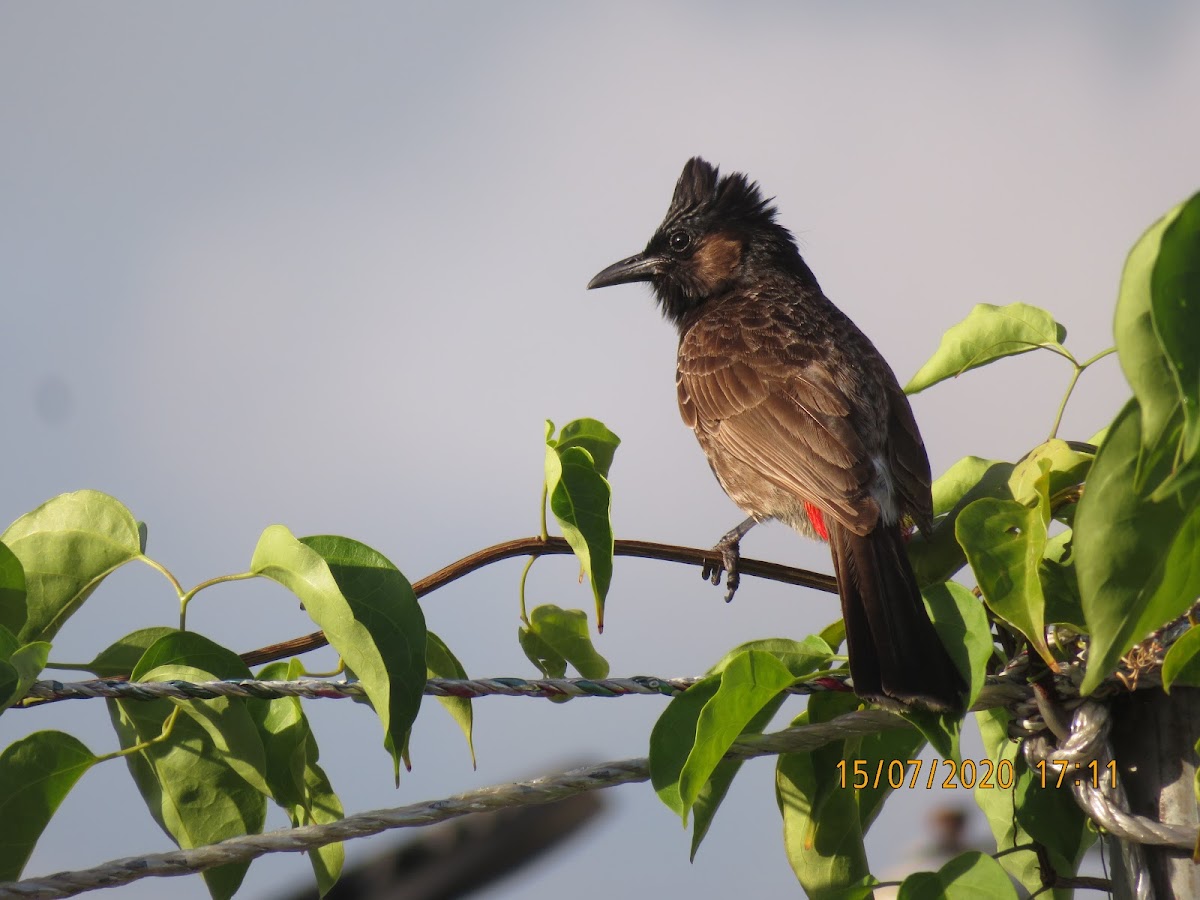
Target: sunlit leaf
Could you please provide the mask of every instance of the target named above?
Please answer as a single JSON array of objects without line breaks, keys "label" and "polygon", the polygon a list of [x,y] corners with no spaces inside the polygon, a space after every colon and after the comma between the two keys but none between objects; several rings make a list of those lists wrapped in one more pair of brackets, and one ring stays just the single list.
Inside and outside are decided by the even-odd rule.
[{"label": "sunlit leaf", "polygon": [[5,544],[0,543],[0,627],[5,627],[15,635],[20,634],[27,620],[25,575],[20,561]]},{"label": "sunlit leaf", "polygon": [[27,618],[18,636],[24,641],[51,640],[65,622],[83,603],[107,575],[120,566],[142,555],[137,524],[131,513],[114,498],[96,491],[85,490],[60,495],[18,519],[0,537],[23,565],[27,595]]},{"label": "sunlit leaf", "polygon": [[[281,697],[270,701],[257,701],[247,704],[258,727],[267,761],[266,773],[275,802],[285,810],[293,826],[329,823],[343,818],[342,804],[330,785],[328,778],[318,763],[319,751],[298,697]],[[344,861],[344,850],[342,842],[334,842],[308,851],[320,895],[326,894],[339,877]],[[269,664],[256,676],[261,680],[295,680],[303,675],[303,667],[298,660]]]},{"label": "sunlit leaf", "polygon": [[682,809],[677,810],[684,820],[704,785],[723,756],[759,711],[795,680],[785,665],[767,652],[750,650],[733,659],[721,673],[720,683],[715,694],[704,706],[696,723],[695,742],[679,774],[679,795]]},{"label": "sunlit leaf", "polygon": [[936,873],[925,872],[915,873],[904,880],[897,893],[897,900],[1017,900],[1018,895],[1008,876],[999,863],[989,855],[980,851],[967,851],[946,862]]},{"label": "sunlit leaf", "polygon": [[16,639],[9,630],[0,625],[0,663],[4,664],[0,678],[0,711],[5,710],[25,696],[46,665],[51,647],[50,643],[43,641],[36,641],[15,647]]},{"label": "sunlit leaf", "polygon": [[965,456],[935,481],[932,488],[935,518],[933,532],[928,535],[917,532],[908,543],[908,553],[920,585],[940,584],[950,579],[966,564],[966,557],[956,537],[955,528],[958,517],[968,505],[981,498],[1012,499],[1008,483],[1014,466],[1010,463]]},{"label": "sunlit leaf", "polygon": [[[734,649],[710,670],[710,674],[719,674],[741,653],[748,650],[758,650],[769,653],[781,661],[793,676],[798,678],[813,672],[829,661],[833,651],[822,637],[810,636],[800,641],[785,639],[765,639],[747,642]],[[694,821],[691,854],[693,860],[732,782],[745,761],[722,759],[698,795],[692,809]],[[766,704],[753,716],[742,731],[742,735],[761,733],[785,701],[787,696],[781,693]],[[693,721],[691,731],[696,730]]]},{"label": "sunlit leaf", "polygon": [[[432,678],[457,679],[464,679],[468,677],[465,669],[446,644],[433,632],[427,631],[426,658],[428,676]],[[473,767],[476,763],[473,741],[473,710],[471,701],[468,697],[438,696],[437,700],[448,712],[462,730],[467,742]]]},{"label": "sunlit leaf", "polygon": [[317,536],[297,540],[285,527],[276,525],[264,530],[251,563],[251,570],[281,583],[303,601],[306,610],[362,684],[384,728],[385,746],[392,755],[397,783],[399,778],[400,748],[420,708],[426,677],[426,633],[424,616],[408,581],[386,558],[369,547],[345,537]]},{"label": "sunlit leaf", "polygon": [[560,448],[548,438],[545,459],[545,476],[550,508],[565,538],[574,551],[591,586],[597,609],[597,628],[603,630],[604,603],[611,582],[614,539],[610,515],[611,491],[608,481],[598,469],[590,452],[579,444]]},{"label": "sunlit leaf", "polygon": [[620,443],[620,438],[612,432],[602,423],[594,419],[586,418],[572,421],[563,426],[554,447],[561,452],[572,446],[578,446],[588,451],[593,460],[596,471],[607,478],[616,450]]},{"label": "sunlit leaf", "polygon": [[1200,502],[1200,481],[1193,482],[1189,490],[1156,502],[1144,493],[1162,480],[1174,458],[1173,442],[1165,441],[1154,451],[1143,451],[1142,419],[1137,401],[1131,401],[1118,415],[1106,441],[1099,451],[1076,515],[1073,541],[1075,564],[1083,611],[1091,638],[1087,668],[1080,690],[1088,694],[1116,668],[1119,659],[1150,632],[1185,612],[1200,593]]},{"label": "sunlit leaf", "polygon": [[14,881],[19,878],[38,840],[62,801],[79,779],[97,760],[85,745],[70,735],[56,731],[39,731],[12,743],[0,755],[0,822],[4,823],[3,838],[0,842],[0,881]]},{"label": "sunlit leaf", "polygon": [[609,675],[609,663],[594,649],[588,629],[586,613],[576,609],[563,609],[551,603],[534,608],[529,614],[530,626],[534,633],[558,655],[575,668],[582,677],[589,679],[603,679]]},{"label": "sunlit leaf", "polygon": [[[783,822],[785,850],[795,875],[808,896],[820,900],[842,896],[842,892],[869,877],[869,866],[863,844],[864,829],[853,778],[853,764],[845,762],[856,756],[857,742],[836,741],[807,752],[780,754],[776,766],[776,797]],[[800,726],[827,721],[858,708],[859,702],[855,696],[829,693],[810,696],[808,709],[791,723]]]},{"label": "sunlit leaf", "polygon": [[177,633],[177,629],[163,626],[155,626],[135,631],[115,642],[96,656],[94,660],[86,665],[85,669],[100,678],[105,678],[130,674],[147,649],[161,638],[169,634]]},{"label": "sunlit leaf", "polygon": [[[1076,872],[1083,853],[1094,840],[1095,834],[1087,829],[1085,820],[1067,789],[1059,791],[1041,786],[1039,777],[1025,766],[1019,743],[1008,736],[1009,715],[1004,709],[991,709],[976,714],[983,742],[984,756],[992,762],[992,772],[980,776],[973,791],[975,801],[984,813],[995,837],[998,851],[1008,851],[998,859],[1002,866],[1030,892],[1042,889],[1038,857],[1031,844],[1044,837],[1056,870],[1060,875],[1069,876]],[[1034,816],[1027,816],[1018,808],[1035,791],[1046,791],[1049,796],[1033,799],[1032,805],[1039,810]],[[1074,895],[1070,889],[1056,889],[1040,895],[1055,900],[1069,900]],[[1048,818],[1043,828],[1036,821],[1041,814]],[[1025,825],[1030,820],[1038,836],[1032,835]],[[1031,849],[1014,850],[1018,846]]]},{"label": "sunlit leaf", "polygon": [[1042,492],[1037,504],[1032,509],[1012,500],[982,499],[970,504],[957,519],[956,534],[972,567],[988,607],[997,615],[1025,635],[1031,645],[1051,667],[1057,669],[1057,664],[1045,642],[1044,629],[1045,600],[1039,574],[1047,539],[1049,512],[1048,498]]},{"label": "sunlit leaf", "polygon": [[924,602],[937,631],[950,655],[969,686],[966,707],[970,707],[977,699],[986,679],[986,666],[994,651],[991,628],[983,603],[964,586],[956,582],[945,582],[940,585],[932,585],[921,590]]},{"label": "sunlit leaf", "polygon": [[1175,683],[1193,687],[1200,686],[1200,627],[1194,626],[1186,631],[1169,649],[1163,660],[1162,671],[1162,681],[1164,690],[1168,692]]},{"label": "sunlit leaf", "polygon": [[1200,447],[1200,351],[1195,337],[1200,334],[1200,192],[1184,203],[1162,233],[1160,246],[1151,277],[1151,299],[1154,330],[1162,348],[1182,405],[1184,418],[1182,462],[1191,461]]},{"label": "sunlit leaf", "polygon": [[1093,454],[1076,451],[1064,441],[1054,438],[1038,446],[1015,466],[1009,480],[1009,488],[1014,499],[1023,504],[1030,504],[1038,499],[1038,482],[1042,476],[1044,466],[1048,465],[1050,474],[1047,492],[1052,497],[1064,488],[1081,483],[1085,478],[1094,458]]},{"label": "sunlit leaf", "polygon": [[519,643],[526,656],[542,673],[546,678],[557,679],[565,676],[567,661],[533,630],[525,626],[520,626],[518,633]]},{"label": "sunlit leaf", "polygon": [[1060,348],[1066,330],[1045,310],[1019,302],[1001,306],[986,304],[976,305],[966,319],[946,331],[937,350],[905,387],[905,393],[915,394],[939,382],[1004,357],[1025,353],[1040,347]]}]

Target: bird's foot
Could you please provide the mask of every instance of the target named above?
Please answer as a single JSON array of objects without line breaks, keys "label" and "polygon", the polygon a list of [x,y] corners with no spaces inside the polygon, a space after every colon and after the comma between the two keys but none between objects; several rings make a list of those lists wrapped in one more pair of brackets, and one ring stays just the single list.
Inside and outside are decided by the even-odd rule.
[{"label": "bird's foot", "polygon": [[738,568],[740,557],[740,534],[729,533],[714,546],[713,551],[720,555],[720,561],[706,560],[702,569],[702,577],[709,581],[715,586],[719,586],[723,574],[727,572],[725,602],[731,602],[740,584],[740,575]]}]

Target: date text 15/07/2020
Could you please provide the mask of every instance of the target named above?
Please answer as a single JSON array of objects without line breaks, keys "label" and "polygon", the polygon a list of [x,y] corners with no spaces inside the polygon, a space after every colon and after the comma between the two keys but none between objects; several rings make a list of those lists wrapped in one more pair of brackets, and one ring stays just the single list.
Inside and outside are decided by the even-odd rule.
[{"label": "date text 15/07/2020", "polygon": [[[918,759],[899,760],[840,760],[836,766],[839,787],[859,789],[887,787],[893,789],[973,788],[1010,790],[1015,784],[1015,771],[1013,761],[1006,759],[995,761],[986,758],[978,760],[965,759],[960,762],[948,759],[927,761]],[[1056,788],[1071,784],[1098,787],[1106,780],[1115,788],[1116,782],[1116,762],[1110,760],[1105,766],[1094,760],[1086,764],[1072,763],[1068,760],[1039,761],[1034,768],[1042,788]]]}]

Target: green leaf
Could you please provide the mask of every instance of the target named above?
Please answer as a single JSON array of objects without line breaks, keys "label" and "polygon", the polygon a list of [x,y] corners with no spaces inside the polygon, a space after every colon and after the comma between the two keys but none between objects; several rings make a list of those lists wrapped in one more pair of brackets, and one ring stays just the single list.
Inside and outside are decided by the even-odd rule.
[{"label": "green leaf", "polygon": [[576,609],[565,610],[551,603],[534,608],[530,614],[530,628],[554,653],[569,663],[586,679],[604,679],[609,675],[609,665],[606,659],[595,650],[588,632],[586,612]]},{"label": "green leaf", "polygon": [[7,529],[0,538],[20,561],[25,573],[28,611],[27,620],[18,635],[23,641],[50,640],[107,575],[120,566],[142,555],[137,524],[130,512],[115,499],[99,492],[86,490],[60,495],[20,518]]},{"label": "green leaf", "polygon": [[598,630],[603,631],[604,602],[611,582],[614,540],[610,514],[611,504],[611,489],[608,482],[598,469],[593,456],[584,446],[573,445],[560,448],[548,436],[545,463],[545,482],[551,509],[565,538],[579,559],[584,575],[589,579],[596,603]]},{"label": "green leaf", "polygon": [[1154,331],[1163,350],[1183,408],[1184,421],[1182,462],[1193,460],[1200,446],[1200,353],[1196,345],[1196,336],[1200,334],[1200,192],[1184,203],[1162,233],[1161,242],[1151,275],[1151,300]]},{"label": "green leaf", "polygon": [[[186,716],[179,716],[167,742],[150,745],[124,759],[154,820],[180,847],[191,847],[262,830],[267,807],[263,794],[253,788],[217,753],[205,728]],[[142,671],[181,660],[180,652],[192,651],[192,659],[203,659],[207,668],[229,678],[245,677],[248,671],[237,654],[198,635],[169,628],[145,628],[121,638],[102,651],[88,667],[101,677],[132,673],[143,660]],[[127,709],[110,700],[107,711],[124,749],[159,736],[173,703],[164,701],[128,701]],[[246,873],[247,865],[232,865],[208,871],[203,878],[216,898],[232,896]],[[180,643],[160,642],[163,637],[180,635]],[[156,653],[145,656],[153,646]]]},{"label": "green leaf", "polygon": [[961,763],[961,739],[962,715],[955,713],[941,713],[913,707],[901,710],[899,714],[919,731],[939,756]]},{"label": "green leaf", "polygon": [[946,331],[936,352],[921,368],[903,390],[911,396],[939,382],[1004,357],[1020,354],[1042,347],[1062,350],[1061,342],[1065,337],[1065,329],[1045,310],[1022,303],[1014,303],[1004,306],[977,304],[966,319]]},{"label": "green leaf", "polygon": [[1018,894],[999,862],[981,851],[969,851],[950,860],[936,873],[915,873],[904,880],[898,891],[897,900],[1011,900],[1017,900]]},{"label": "green leaf", "polygon": [[[318,764],[319,751],[298,697],[283,697],[268,701],[255,701],[247,705],[258,727],[267,761],[267,775],[275,801],[287,814],[294,827],[333,822],[343,818],[343,808],[324,771]],[[344,862],[344,844],[337,842],[308,851],[320,895],[324,896],[338,879]],[[298,660],[270,664],[258,673],[258,680],[294,680],[304,675],[303,667]]]},{"label": "green leaf", "polygon": [[[217,698],[210,700],[182,700],[171,697],[170,701],[204,729],[217,755],[252,787],[267,796],[271,796],[266,775],[266,762],[261,738],[247,707],[247,701],[236,698]],[[180,681],[197,683],[225,679],[243,679],[252,677],[249,669],[236,653],[197,633],[175,631],[164,636],[149,647],[132,671],[130,678],[136,682],[161,682]]]},{"label": "green leaf", "polygon": [[758,712],[784,689],[794,682],[795,678],[779,660],[766,652],[750,650],[731,661],[721,674],[720,684],[715,694],[700,712],[695,731],[696,739],[679,775],[679,794],[682,808],[677,810],[686,822],[687,815],[703,787],[724,755]]},{"label": "green leaf", "polygon": [[1162,670],[1163,689],[1169,694],[1172,685],[1177,682],[1183,685],[1195,687],[1200,685],[1200,627],[1194,626],[1186,631],[1168,650],[1163,661]]},{"label": "green leaf", "polygon": [[[434,632],[426,631],[426,653],[427,675],[432,678],[467,679],[466,670],[443,641]],[[458,724],[467,741],[473,767],[477,766],[473,743],[473,710],[470,698],[449,696],[436,698]]]},{"label": "green leaf", "polygon": [[774,638],[754,640],[739,645],[729,652],[714,666],[709,670],[708,674],[716,674],[724,671],[730,663],[739,658],[744,652],[752,650],[768,653],[783,663],[795,679],[815,672],[831,659],[833,650],[823,637],[811,635],[800,641],[782,638]]},{"label": "green leaf", "polygon": [[0,843],[0,881],[14,881],[19,878],[39,838],[62,801],[83,774],[98,760],[86,746],[70,735],[56,731],[40,731],[14,742],[0,754],[0,822],[4,822],[4,836]]},{"label": "green leaf", "polygon": [[1073,531],[1069,529],[1049,539],[1038,571],[1045,597],[1045,622],[1066,624],[1081,632],[1087,628],[1083,613],[1073,555]]},{"label": "green leaf", "polygon": [[818,636],[835,654],[846,638],[846,628],[844,619],[839,618],[820,631]]},{"label": "green leaf", "polygon": [[[788,639],[766,639],[747,642],[734,649],[710,670],[708,674],[719,674],[744,651],[757,650],[769,653],[781,661],[796,678],[812,673],[828,662],[834,652],[822,637],[810,636],[798,642]],[[692,808],[694,823],[691,853],[693,859],[744,760],[722,759],[700,792]],[[785,701],[787,694],[780,693],[757,712],[742,731],[742,735],[761,733]],[[838,619],[843,628],[841,641],[844,637],[844,623]],[[702,707],[696,707],[697,718]],[[691,729],[694,735],[695,726],[693,720]]]},{"label": "green leaf", "polygon": [[[170,698],[171,702],[204,729],[216,754],[254,789],[270,798],[271,792],[266,776],[266,760],[261,738],[246,706],[246,701],[239,698],[217,698],[209,700],[185,700]],[[140,682],[166,682],[179,681],[195,683],[218,680],[215,674],[197,667],[177,665],[155,667],[139,675],[136,680]]]},{"label": "green leaf", "polygon": [[575,420],[564,425],[554,445],[560,452],[572,446],[582,447],[592,457],[596,471],[607,478],[616,451],[621,439],[602,423],[594,419],[585,418]]},{"label": "green leaf", "polygon": [[[149,671],[162,667],[185,666],[203,670],[212,676],[204,680],[251,678],[251,671],[235,652],[196,632],[161,629],[166,632],[147,646],[132,668],[126,670],[133,681],[144,680]],[[140,640],[144,640],[160,629],[145,629],[127,636],[105,650],[102,655],[111,660],[125,649],[132,651]]]},{"label": "green leaf", "polygon": [[[147,743],[159,737],[167,718],[175,707],[169,700],[148,701],[107,701],[110,717],[123,749],[141,747],[124,758],[155,823],[183,850],[203,846],[239,835],[261,833],[265,819],[266,797],[250,785],[215,748],[205,728],[193,718],[177,714],[169,737],[161,742]],[[249,863],[227,864],[201,873],[214,900],[228,900],[239,888]]]},{"label": "green leaf", "polygon": [[[3,675],[0,675],[0,711],[5,710],[25,696],[45,667],[51,646],[48,642],[35,641],[12,650],[0,649],[0,658],[3,662]],[[8,648],[15,639],[12,633],[0,626],[3,631],[3,638],[0,638],[0,646]]]},{"label": "green leaf", "polygon": [[137,630],[120,639],[98,654],[92,662],[88,663],[85,669],[100,678],[129,675],[150,646],[166,635],[178,633],[177,629],[161,626],[156,626]]},{"label": "green leaf", "polygon": [[1095,455],[1074,450],[1064,441],[1054,438],[1036,447],[1015,466],[1009,480],[1012,497],[1022,504],[1031,504],[1039,499],[1039,483],[1046,465],[1051,476],[1046,491],[1051,498],[1062,489],[1082,483],[1086,477]]},{"label": "green leaf", "polygon": [[1139,489],[1138,467],[1143,469],[1142,485],[1160,483],[1174,456],[1172,446],[1160,445],[1155,452],[1145,453],[1142,417],[1136,401],[1132,401],[1118,415],[1106,441],[1099,451],[1076,515],[1073,548],[1082,606],[1091,639],[1087,669],[1080,691],[1090,693],[1115,669],[1121,656],[1155,629],[1184,613],[1200,592],[1200,559],[1194,550],[1200,543],[1200,481],[1194,481],[1188,490],[1157,502],[1144,495],[1147,488]]},{"label": "green leaf", "polygon": [[20,684],[20,677],[15,668],[5,660],[0,659],[0,711],[7,708],[19,700],[22,695]]},{"label": "green leaf", "polygon": [[977,700],[986,680],[986,666],[994,651],[991,627],[983,604],[964,586],[956,582],[945,582],[940,585],[932,585],[922,589],[922,596],[932,621],[948,652],[968,684],[967,709]]},{"label": "green leaf", "polygon": [[520,626],[518,633],[519,643],[528,659],[539,669],[546,678],[561,678],[565,676],[567,662],[564,657],[547,644],[540,636],[526,626]]},{"label": "green leaf", "polygon": [[994,613],[1022,633],[1052,669],[1057,670],[1058,666],[1045,642],[1044,629],[1045,599],[1039,574],[1047,539],[1049,504],[1043,488],[1038,504],[1030,509],[1013,500],[982,499],[974,502],[961,513],[956,524],[956,536],[970,562],[987,605]]},{"label": "green leaf", "polygon": [[300,598],[310,616],[320,626],[345,663],[357,675],[380,719],[398,783],[401,758],[399,750],[419,710],[426,677],[426,630],[423,614],[407,579],[382,555],[365,545],[344,537],[318,536],[297,540],[285,527],[277,525],[263,531],[251,563],[251,570],[281,583]]},{"label": "green leaf", "polygon": [[[1037,841],[1045,843],[1050,852],[1056,871],[1065,876],[1074,875],[1084,851],[1094,838],[1067,790],[1042,789],[1019,752],[1019,744],[1008,737],[1009,714],[1001,708],[976,713],[983,741],[984,755],[995,765],[989,778],[980,777],[974,790],[975,800],[987,819],[995,837],[998,850],[1005,851]],[[1037,856],[1032,849],[1007,853],[998,860],[1002,866],[1030,892],[1039,890],[1042,884]],[[1069,889],[1058,889],[1042,895],[1059,900],[1069,900],[1073,895]],[[1027,801],[1037,813],[1028,814],[1023,807]],[[1038,817],[1047,816],[1045,827],[1039,827]],[[1035,791],[1043,791],[1047,797],[1033,797]]]},{"label": "green leaf", "polygon": [[974,457],[964,457],[933,483],[933,495],[935,519],[932,534],[914,534],[907,547],[919,584],[923,586],[947,581],[966,564],[966,557],[955,535],[955,527],[962,510],[975,501],[982,498],[1011,499],[1011,491],[1008,484],[1013,468],[1013,464]]},{"label": "green leaf", "polygon": [[[992,761],[994,767],[990,778],[977,780],[973,793],[975,801],[985,816],[994,836],[998,851],[1009,851],[999,858],[1000,864],[1030,892],[1041,889],[1037,855],[1032,849],[1013,851],[1016,846],[1030,844],[1032,839],[1015,818],[1015,789],[1017,778],[1017,766],[1022,764],[1018,743],[1008,737],[1009,716],[1004,709],[989,709],[975,714],[982,738],[984,757]],[[1059,900],[1070,897],[1070,892],[1056,891],[1052,894]]]},{"label": "green leaf", "polygon": [[[863,760],[872,777],[867,786],[855,791],[862,833],[865,835],[883,807],[884,803],[894,790],[892,777],[898,770],[893,771],[893,764],[899,762],[903,767],[905,779],[911,779],[913,769],[908,764],[908,760],[916,760],[928,741],[918,729],[908,729],[892,729],[874,733],[853,741],[842,742],[846,759],[851,769],[855,760]],[[873,775],[881,763],[881,776],[877,784]]]},{"label": "green leaf", "polygon": [[[698,793],[692,807],[694,825],[689,860],[693,861],[733,781],[745,760],[722,759],[713,770],[711,775]],[[776,714],[786,699],[786,695],[781,693],[765,704],[748,722],[741,734],[760,734]]]},{"label": "green leaf", "polygon": [[[795,875],[808,896],[817,900],[842,897],[845,890],[869,877],[869,866],[863,844],[863,818],[849,772],[843,787],[838,764],[854,757],[857,741],[838,741],[819,747],[810,752],[780,754],[776,767],[776,797],[783,821],[785,850]],[[807,710],[791,723],[800,726],[827,721],[858,708],[859,702],[855,696],[828,693],[810,696]]]},{"label": "green leaf", "polygon": [[0,627],[5,627],[15,635],[20,633],[27,619],[25,574],[20,561],[5,544],[0,543]]},{"label": "green leaf", "polygon": [[1048,777],[1046,786],[1042,786],[1040,775],[1028,769],[1022,758],[1017,768],[1017,781],[1014,787],[1017,822],[1033,839],[1048,848],[1055,871],[1068,877],[1075,874],[1087,850],[1096,839],[1096,832],[1088,827],[1088,821],[1076,802],[1067,781],[1059,788],[1052,787]]},{"label": "green leaf", "polygon": [[1179,389],[1154,320],[1152,285],[1154,271],[1165,231],[1179,217],[1183,204],[1170,211],[1147,230],[1130,251],[1123,271],[1114,322],[1114,332],[1120,365],[1142,410],[1143,447],[1150,448],[1159,442],[1180,404]]},{"label": "green leaf", "polygon": [[650,738],[649,763],[652,786],[665,805],[682,817],[686,812],[679,789],[679,777],[696,740],[696,729],[700,714],[705,706],[715,695],[721,683],[721,675],[711,675],[694,684],[684,692],[673,697],[654,725]]}]

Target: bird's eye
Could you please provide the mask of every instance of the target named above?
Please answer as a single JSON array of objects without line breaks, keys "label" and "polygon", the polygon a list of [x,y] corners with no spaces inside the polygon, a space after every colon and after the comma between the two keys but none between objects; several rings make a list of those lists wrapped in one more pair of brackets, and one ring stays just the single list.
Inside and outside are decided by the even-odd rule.
[{"label": "bird's eye", "polygon": [[669,235],[668,240],[669,245],[672,251],[679,253],[685,251],[691,245],[691,237],[687,232],[681,231],[676,231]]}]

